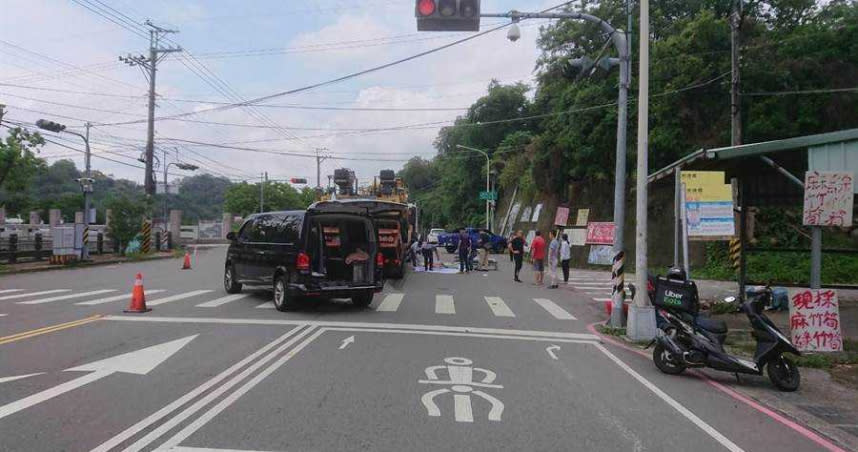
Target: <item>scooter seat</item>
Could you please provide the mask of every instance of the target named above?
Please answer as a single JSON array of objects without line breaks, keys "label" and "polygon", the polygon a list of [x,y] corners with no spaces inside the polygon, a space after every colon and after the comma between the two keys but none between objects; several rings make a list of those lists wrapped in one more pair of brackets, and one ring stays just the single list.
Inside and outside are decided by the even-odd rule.
[{"label": "scooter seat", "polygon": [[727,333],[728,329],[725,321],[721,320],[715,320],[705,317],[701,316],[697,316],[695,319],[695,325],[703,329],[712,333],[721,334]]}]

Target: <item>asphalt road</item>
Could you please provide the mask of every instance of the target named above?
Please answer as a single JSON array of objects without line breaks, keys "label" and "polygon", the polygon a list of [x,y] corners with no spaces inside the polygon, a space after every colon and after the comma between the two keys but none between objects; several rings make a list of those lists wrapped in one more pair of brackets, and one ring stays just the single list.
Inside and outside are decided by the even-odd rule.
[{"label": "asphalt road", "polygon": [[[0,277],[0,448],[4,451],[154,450],[194,451],[205,450],[283,451],[290,450],[633,450],[760,450],[820,451],[812,433],[766,415],[763,409],[692,375],[673,377],[660,374],[648,358],[597,338],[587,326],[603,318],[601,298],[608,296],[607,272],[573,272],[573,283],[556,291],[512,282],[509,264],[500,256],[501,271],[465,275],[409,272],[404,280],[388,283],[369,309],[355,309],[345,300],[311,304],[288,314],[274,310],[266,290],[246,290],[243,297],[228,297],[221,285],[224,248],[201,249],[192,270],[181,272],[178,259]],[[142,272],[151,313],[124,314],[135,275]]]}]

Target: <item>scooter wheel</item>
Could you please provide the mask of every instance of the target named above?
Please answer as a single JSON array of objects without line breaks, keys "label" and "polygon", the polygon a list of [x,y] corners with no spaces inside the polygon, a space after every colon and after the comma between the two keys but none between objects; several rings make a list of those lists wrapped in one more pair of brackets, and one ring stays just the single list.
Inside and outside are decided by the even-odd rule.
[{"label": "scooter wheel", "polygon": [[800,372],[798,366],[790,359],[781,355],[768,362],[767,367],[767,373],[772,383],[781,391],[790,392],[796,391],[800,385]]},{"label": "scooter wheel", "polygon": [[666,349],[662,344],[658,343],[654,346],[653,356],[653,360],[657,368],[665,374],[674,375],[681,374],[687,368],[683,365],[675,362],[675,360],[671,352]]}]

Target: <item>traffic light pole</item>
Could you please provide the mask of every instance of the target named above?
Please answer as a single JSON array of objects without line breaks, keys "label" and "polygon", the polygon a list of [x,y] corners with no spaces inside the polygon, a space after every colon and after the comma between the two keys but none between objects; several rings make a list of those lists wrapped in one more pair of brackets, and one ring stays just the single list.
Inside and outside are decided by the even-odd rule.
[{"label": "traffic light pole", "polygon": [[[91,194],[93,186],[91,172],[91,153],[89,141],[89,136],[91,125],[88,121],[85,124],[85,134],[83,137],[85,144],[85,177],[86,179],[82,185],[84,198],[84,225],[85,235],[88,235],[88,231],[90,222],[91,199]],[[84,242],[82,247],[81,256],[82,261],[87,261],[89,258],[88,243]]]},{"label": "traffic light pole", "polygon": [[625,32],[618,30],[602,19],[586,13],[573,12],[526,13],[515,11],[506,13],[496,14],[480,14],[480,17],[509,18],[516,22],[525,19],[569,19],[584,20],[598,25],[605,34],[609,35],[619,56],[619,66],[620,74],[618,98],[618,112],[615,175],[614,212],[615,235],[613,244],[612,293],[611,326],[620,328],[623,324],[624,278],[624,240],[626,168],[627,140],[627,100],[630,81],[630,67],[629,48]]}]

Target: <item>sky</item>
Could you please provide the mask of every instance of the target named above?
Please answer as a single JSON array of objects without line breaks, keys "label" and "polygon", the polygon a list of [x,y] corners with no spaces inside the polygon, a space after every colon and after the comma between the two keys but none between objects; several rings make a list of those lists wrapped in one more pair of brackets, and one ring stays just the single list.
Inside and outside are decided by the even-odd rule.
[{"label": "sky", "polygon": [[[522,22],[520,41],[508,42],[505,29],[409,62],[343,82],[269,100],[256,106],[204,112],[222,103],[245,100],[303,87],[406,57],[466,37],[469,33],[417,33],[413,0],[321,0],[304,2],[268,0],[146,0],[4,0],[4,13],[0,18],[0,103],[7,106],[4,120],[31,123],[43,117],[68,125],[68,130],[83,133],[83,123],[91,121],[92,169],[142,183],[144,172],[138,160],[145,146],[148,83],[141,70],[118,61],[118,56],[145,54],[148,50],[147,18],[160,27],[178,30],[164,46],[181,45],[183,52],[169,54],[158,64],[156,117],[198,111],[182,120],[156,120],[156,154],[168,163],[180,161],[200,166],[198,171],[251,182],[267,170],[269,179],[306,178],[314,186],[316,175],[315,158],[302,156],[318,152],[329,157],[321,166],[322,186],[335,168],[352,167],[361,181],[369,181],[383,168],[399,169],[410,156],[432,157],[436,152],[432,145],[440,127],[449,124],[485,91],[492,78],[502,82],[531,81],[539,52],[536,43],[539,25],[548,21]],[[49,142],[39,154],[50,162],[67,157],[83,168],[82,139],[70,134],[47,137],[72,149]],[[563,3],[559,0],[482,0],[482,12],[533,11]],[[170,181],[189,173],[170,165]],[[418,124],[426,126],[370,132],[365,129],[392,128]],[[482,19],[483,30],[504,19]],[[245,147],[253,150],[223,149],[209,144]],[[393,109],[388,111],[368,111],[355,108]],[[120,26],[101,15],[110,15]]]}]

